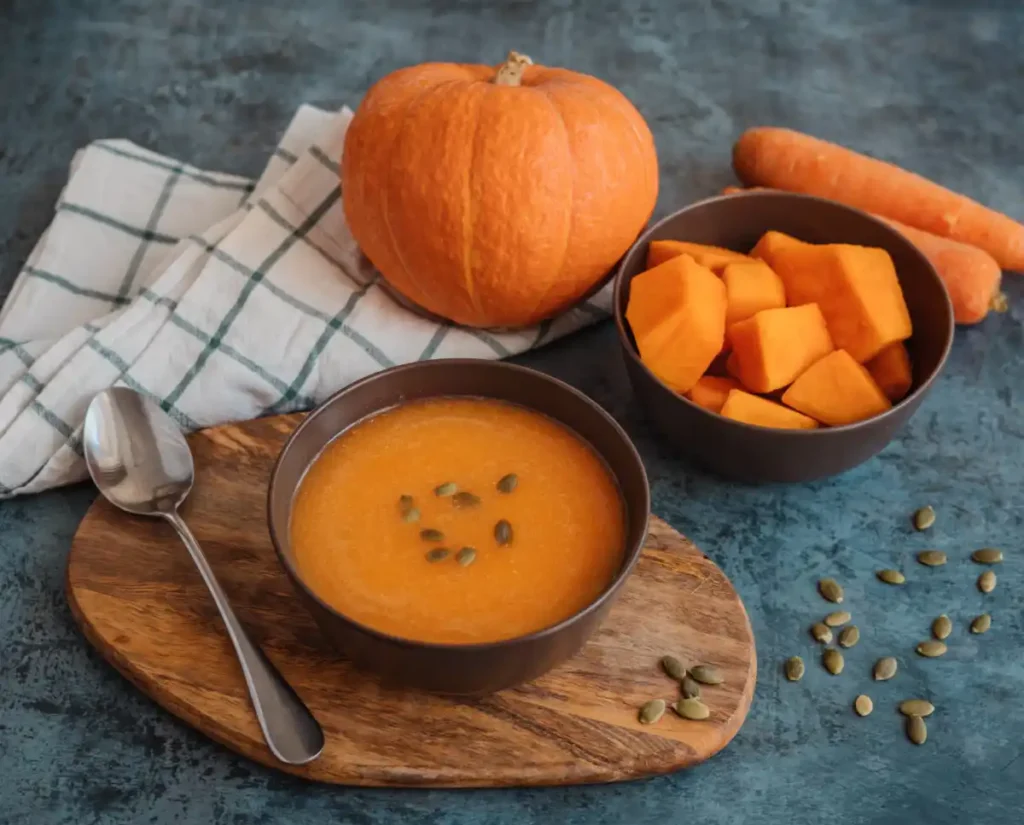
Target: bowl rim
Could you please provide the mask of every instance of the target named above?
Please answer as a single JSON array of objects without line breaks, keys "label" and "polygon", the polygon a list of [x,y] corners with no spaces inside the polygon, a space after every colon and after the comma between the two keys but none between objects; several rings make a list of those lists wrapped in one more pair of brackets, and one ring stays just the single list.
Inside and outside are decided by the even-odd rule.
[{"label": "bowl rim", "polygon": [[[945,285],[932,264],[911,241],[885,222],[867,212],[830,199],[782,190],[763,189],[716,195],[696,201],[671,213],[652,225],[640,236],[622,259],[615,276],[612,311],[620,344],[627,357],[644,371],[656,383],[674,395],[676,399],[703,415],[727,425],[754,432],[769,432],[795,438],[819,438],[832,433],[847,432],[867,428],[892,416],[926,392],[942,371],[950,354],[955,333],[955,323],[952,304]],[[884,412],[851,424],[810,429],[784,429],[751,424],[728,418],[698,405],[667,385],[646,366],[631,342],[626,327],[623,298],[626,282],[625,267],[636,249],[650,242],[648,238],[664,225],[685,213],[718,201],[737,200],[744,198],[757,198],[806,201],[832,206],[856,215],[878,226],[909,248],[933,279],[941,288],[948,321],[943,349],[936,365],[929,375],[911,392]]]},{"label": "bowl rim", "polygon": [[[642,555],[649,529],[651,497],[649,480],[641,456],[626,432],[603,407],[584,393],[561,380],[535,369],[502,361],[466,358],[453,358],[414,362],[384,369],[358,380],[335,392],[309,412],[285,441],[273,465],[268,486],[266,512],[268,531],[278,560],[292,581],[322,609],[361,632],[373,637],[378,641],[408,649],[464,654],[478,653],[535,642],[554,636],[602,608],[626,582]],[[530,633],[493,641],[464,644],[428,642],[390,634],[353,619],[325,601],[306,583],[286,554],[279,539],[280,528],[273,514],[273,502],[285,492],[279,492],[279,468],[288,452],[312,421],[344,396],[386,376],[413,371],[435,369],[444,366],[460,368],[470,365],[478,368],[483,365],[521,375],[530,375],[550,384],[552,388],[575,396],[610,425],[640,472],[644,510],[639,516],[639,540],[633,543],[625,541],[623,563],[616,575],[594,599],[560,622]],[[340,430],[321,446],[321,451],[344,432],[361,421],[404,403],[400,398],[395,404],[383,407]],[[564,422],[554,419],[589,446],[608,464],[603,452]],[[302,478],[290,494],[288,515]],[[631,517],[625,494],[621,491],[624,507]],[[320,452],[307,465],[301,477],[319,457]],[[519,405],[539,414],[546,414],[528,405]],[[451,397],[439,392],[435,397]]]}]

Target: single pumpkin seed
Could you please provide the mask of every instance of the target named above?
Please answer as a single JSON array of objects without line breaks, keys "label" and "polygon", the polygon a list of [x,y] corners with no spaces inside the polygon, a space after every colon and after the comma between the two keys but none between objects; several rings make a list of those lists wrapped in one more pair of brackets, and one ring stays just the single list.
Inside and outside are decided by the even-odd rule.
[{"label": "single pumpkin seed", "polygon": [[877,681],[885,681],[894,677],[898,669],[898,663],[896,657],[883,657],[876,662],[873,669],[873,678]]},{"label": "single pumpkin seed", "polygon": [[920,745],[924,744],[927,738],[927,727],[922,717],[918,716],[911,716],[907,718],[906,730],[908,738],[916,745]]},{"label": "single pumpkin seed", "polygon": [[699,699],[701,696],[701,688],[699,683],[686,673],[681,683],[681,693],[684,698],[695,698]]},{"label": "single pumpkin seed", "polygon": [[936,640],[945,640],[951,634],[952,628],[952,622],[946,614],[942,614],[934,619],[931,626],[932,633]]},{"label": "single pumpkin seed", "polygon": [[991,570],[987,570],[979,576],[977,583],[978,589],[982,592],[987,594],[992,592],[996,586],[997,580],[995,573]]},{"label": "single pumpkin seed", "polygon": [[861,694],[856,697],[854,704],[855,711],[859,716],[864,717],[868,716],[873,710],[873,702],[870,697],[865,694]]},{"label": "single pumpkin seed", "polygon": [[432,563],[442,561],[448,557],[450,552],[447,548],[439,547],[438,548],[434,548],[428,551],[425,555],[427,561]]},{"label": "single pumpkin seed", "polygon": [[709,709],[699,698],[684,698],[677,701],[673,706],[675,713],[681,717],[690,720],[698,721],[707,719],[711,713]]},{"label": "single pumpkin seed", "polygon": [[842,671],[844,667],[844,659],[840,651],[834,648],[826,648],[823,654],[822,659],[823,665],[828,672],[833,675],[839,675]]},{"label": "single pumpkin seed", "polygon": [[420,536],[423,541],[434,542],[444,541],[444,535],[442,531],[432,528],[427,528],[420,531]]},{"label": "single pumpkin seed", "polygon": [[944,655],[948,649],[946,644],[942,641],[933,639],[920,642],[916,647],[916,651],[919,655],[930,658],[934,658]]},{"label": "single pumpkin seed", "polygon": [[497,482],[496,487],[499,492],[505,494],[511,493],[518,486],[518,476],[514,473],[510,473],[505,475]]},{"label": "single pumpkin seed", "polygon": [[899,712],[905,716],[929,717],[935,709],[933,704],[927,700],[921,699],[908,699],[900,703],[899,708]]},{"label": "single pumpkin seed", "polygon": [[976,634],[981,634],[986,632],[990,629],[992,620],[990,615],[986,613],[978,616],[973,619],[970,626],[971,633]]},{"label": "single pumpkin seed", "polygon": [[936,515],[934,509],[929,505],[916,510],[913,516],[913,521],[915,528],[919,531],[923,531],[932,527],[936,519]]},{"label": "single pumpkin seed", "polygon": [[652,699],[645,703],[640,709],[638,717],[641,724],[649,725],[658,722],[664,714],[666,709],[666,702],[662,699]]},{"label": "single pumpkin seed", "polygon": [[790,681],[799,681],[803,676],[805,672],[805,666],[801,657],[797,656],[793,656],[786,661],[785,666],[785,672],[786,678]]},{"label": "single pumpkin seed", "polygon": [[434,488],[435,495],[439,497],[445,497],[454,495],[458,489],[457,485],[453,482],[445,482]]},{"label": "single pumpkin seed", "polygon": [[420,510],[415,507],[411,507],[404,511],[402,515],[403,521],[406,523],[414,523],[419,521],[421,516]]},{"label": "single pumpkin seed", "polygon": [[496,541],[499,546],[504,546],[512,543],[513,536],[513,531],[510,523],[506,520],[502,519],[496,523],[494,530],[494,536]]},{"label": "single pumpkin seed", "polygon": [[904,574],[897,570],[891,569],[884,569],[876,572],[877,578],[886,583],[892,585],[900,585],[904,584],[906,580]]},{"label": "single pumpkin seed", "polygon": [[827,615],[824,619],[824,624],[831,628],[839,627],[851,621],[851,614],[846,611],[836,611]]},{"label": "single pumpkin seed", "polygon": [[850,648],[858,643],[860,636],[859,629],[854,625],[850,625],[841,631],[838,638],[839,645],[844,648]]},{"label": "single pumpkin seed", "polygon": [[402,494],[399,498],[399,507],[403,512],[414,506],[414,500],[413,496],[406,494]]},{"label": "single pumpkin seed", "polygon": [[467,567],[475,561],[477,554],[475,549],[471,547],[462,547],[456,555],[456,560],[460,566]]},{"label": "single pumpkin seed", "polygon": [[816,642],[828,644],[832,642],[833,636],[832,631],[825,623],[817,623],[811,627],[811,634]]},{"label": "single pumpkin seed", "polygon": [[666,655],[661,658],[660,663],[662,668],[667,675],[673,679],[681,682],[686,675],[686,669],[678,658],[670,655]]},{"label": "single pumpkin seed", "polygon": [[981,548],[973,552],[971,557],[974,562],[981,564],[996,564],[1003,562],[1003,554],[1001,550],[994,548]]},{"label": "single pumpkin seed", "polygon": [[818,589],[823,598],[831,602],[839,604],[843,602],[844,594],[842,588],[835,579],[829,578],[825,578],[818,581]]},{"label": "single pumpkin seed", "polygon": [[480,497],[470,492],[465,491],[461,491],[455,493],[452,497],[452,502],[455,507],[464,509],[476,507],[480,505],[481,501]]},{"label": "single pumpkin seed", "polygon": [[940,566],[946,564],[947,560],[946,553],[938,550],[926,550],[918,553],[917,560],[922,564],[928,566]]},{"label": "single pumpkin seed", "polygon": [[720,685],[724,680],[724,678],[718,669],[713,666],[707,665],[698,665],[688,670],[689,675],[698,682],[705,685]]}]

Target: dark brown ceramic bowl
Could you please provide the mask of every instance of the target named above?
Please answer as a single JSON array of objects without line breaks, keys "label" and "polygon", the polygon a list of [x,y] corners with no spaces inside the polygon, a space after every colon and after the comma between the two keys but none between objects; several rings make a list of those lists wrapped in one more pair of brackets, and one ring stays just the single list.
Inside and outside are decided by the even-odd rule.
[{"label": "dark brown ceramic bowl", "polygon": [[[474,360],[439,360],[392,368],[356,383],[331,397],[307,417],[285,444],[272,473],[268,497],[269,531],[280,561],[325,635],[356,664],[379,674],[387,682],[446,694],[481,695],[534,679],[577,652],[600,623],[638,559],[646,536],[650,501],[649,487],[642,461],[625,432],[599,405],[568,385],[536,371],[506,363]],[[291,553],[289,524],[293,500],[307,469],[331,440],[362,420],[411,400],[448,396],[469,396],[502,400],[530,408],[564,424],[592,446],[613,473],[622,494],[627,520],[623,563],[616,577],[595,601],[558,625],[528,635],[492,643],[460,645],[424,643],[395,637],[353,621],[321,600],[298,574]]]},{"label": "dark brown ceramic bowl", "polygon": [[[929,261],[901,234],[868,214],[834,202],[803,195],[771,191],[753,191],[700,201],[662,220],[641,236],[622,262],[615,284],[614,313],[628,373],[635,392],[651,419],[667,440],[700,464],[728,478],[750,482],[801,482],[837,474],[856,466],[880,451],[917,409],[946,360],[954,333],[953,311],[945,288]],[[907,396],[884,414],[851,425],[813,430],[788,430],[759,427],[728,419],[698,406],[666,386],[643,365],[625,318],[631,279],[644,270],[649,241],[671,239],[721,246],[747,253],[766,230],[776,230],[812,243],[850,243],[884,248],[891,254],[912,320],[914,335],[906,342],[913,364],[913,385]]]}]

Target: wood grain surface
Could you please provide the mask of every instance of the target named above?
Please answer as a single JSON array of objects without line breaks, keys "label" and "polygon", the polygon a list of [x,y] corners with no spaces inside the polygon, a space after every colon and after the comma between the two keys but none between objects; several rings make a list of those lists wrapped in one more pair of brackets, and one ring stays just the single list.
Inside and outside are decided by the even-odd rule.
[{"label": "wood grain surface", "polygon": [[[757,677],[754,639],[743,605],[724,574],[685,538],[655,516],[641,560],[601,629],[575,658],[535,682],[481,699],[456,700],[382,687],[372,676],[356,670],[329,646],[299,602],[273,552],[265,522],[265,498],[272,462],[301,417],[292,415],[209,429],[190,437],[196,461],[196,484],[182,511],[245,626],[310,707],[326,731],[323,756],[301,768],[278,763],[263,742],[234,653],[212,601],[183,546],[166,523],[126,515],[99,499],[85,517],[74,539],[67,568],[67,594],[74,615],[87,638],[114,667],[159,704],[215,740],[255,761],[318,781],[367,786],[467,787],[550,785],[616,781],[669,772],[698,763],[722,749],[738,731],[748,711]],[[649,698],[677,699],[677,686],[659,671],[658,659],[669,651],[688,664],[713,663],[725,673],[724,685],[703,689],[712,714],[706,722],[685,721],[669,712],[656,726],[639,725],[636,708]]]}]

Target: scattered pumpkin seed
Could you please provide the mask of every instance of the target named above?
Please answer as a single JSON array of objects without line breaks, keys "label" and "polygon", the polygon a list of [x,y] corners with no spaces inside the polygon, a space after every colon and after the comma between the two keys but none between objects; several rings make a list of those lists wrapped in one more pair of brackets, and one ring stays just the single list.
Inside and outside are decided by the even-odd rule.
[{"label": "scattered pumpkin seed", "polygon": [[496,484],[496,488],[500,493],[507,494],[511,493],[518,486],[518,476],[514,473],[510,473],[503,476]]},{"label": "scattered pumpkin seed", "polygon": [[662,668],[667,675],[673,679],[681,682],[686,675],[686,669],[678,658],[670,655],[666,655],[661,658],[660,663]]},{"label": "scattered pumpkin seed", "polygon": [[930,658],[934,658],[944,655],[948,649],[946,644],[942,641],[935,639],[930,639],[921,642],[916,646],[916,651],[919,655]]},{"label": "scattered pumpkin seed", "polygon": [[681,683],[681,693],[684,698],[695,698],[699,699],[701,696],[701,688],[699,683],[686,673]]},{"label": "scattered pumpkin seed", "polygon": [[947,555],[943,551],[935,550],[924,550],[917,554],[917,560],[922,564],[928,566],[940,566],[946,564],[947,560]]},{"label": "scattered pumpkin seed", "polygon": [[665,713],[666,707],[666,702],[662,699],[652,699],[645,703],[640,709],[638,717],[640,723],[647,725],[653,724],[659,721]]},{"label": "scattered pumpkin seed", "polygon": [[691,697],[678,700],[673,706],[675,713],[681,717],[690,720],[698,721],[707,719],[710,715],[710,710],[700,699]]},{"label": "scattered pumpkin seed", "polygon": [[403,512],[410,508],[415,504],[413,496],[406,494],[402,494],[399,498],[399,507]]},{"label": "scattered pumpkin seed", "polygon": [[927,738],[927,727],[922,717],[918,716],[911,716],[907,718],[906,729],[907,735],[911,742],[916,745],[920,745],[924,744]]},{"label": "scattered pumpkin seed", "polygon": [[831,628],[839,627],[851,621],[851,614],[846,611],[836,611],[829,614],[824,618],[824,624]]},{"label": "scattered pumpkin seed", "polygon": [[996,548],[981,548],[973,552],[971,557],[974,562],[981,564],[996,564],[1003,562],[1003,555],[1002,551]]},{"label": "scattered pumpkin seed", "polygon": [[453,482],[445,482],[434,488],[435,495],[439,497],[445,497],[454,495],[458,489],[457,485]]},{"label": "scattered pumpkin seed", "polygon": [[899,712],[905,716],[929,717],[935,709],[933,704],[927,700],[921,699],[908,699],[900,703],[899,708]]},{"label": "scattered pumpkin seed", "polygon": [[864,717],[868,716],[873,710],[873,702],[870,697],[865,694],[861,694],[856,697],[854,704],[854,708],[857,715]]},{"label": "scattered pumpkin seed", "polygon": [[444,541],[444,535],[442,531],[432,528],[427,528],[420,531],[420,536],[423,541],[434,542]]},{"label": "scattered pumpkin seed", "polygon": [[456,555],[456,560],[460,566],[467,567],[475,561],[477,554],[475,549],[471,547],[462,547]]},{"label": "scattered pumpkin seed", "polygon": [[915,528],[919,531],[923,531],[932,527],[936,519],[934,508],[929,505],[916,510],[913,516],[913,521]]},{"label": "scattered pumpkin seed", "polygon": [[995,573],[991,570],[987,570],[979,576],[977,583],[978,589],[982,592],[987,594],[992,592],[996,586],[997,580]]},{"label": "scattered pumpkin seed", "polygon": [[990,308],[997,313],[1004,313],[1008,311],[1009,307],[1009,300],[1006,294],[1002,292],[998,292],[990,301]]},{"label": "scattered pumpkin seed", "polygon": [[724,678],[718,669],[713,666],[707,665],[698,665],[688,670],[689,675],[698,682],[705,685],[720,685],[724,680]]},{"label": "scattered pumpkin seed", "polygon": [[434,548],[428,551],[425,555],[427,561],[432,563],[442,561],[448,557],[450,552],[447,548],[439,547],[438,548]]},{"label": "scattered pumpkin seed", "polygon": [[951,634],[952,628],[952,622],[946,614],[942,614],[934,619],[931,626],[931,631],[936,640],[945,640]]},{"label": "scattered pumpkin seed", "polygon": [[876,577],[885,583],[892,585],[900,585],[904,584],[906,580],[904,574],[898,570],[890,569],[884,569],[876,572]]},{"label": "scattered pumpkin seed", "polygon": [[990,629],[992,620],[990,615],[986,613],[978,616],[973,619],[970,626],[971,633],[976,634],[981,634],[986,632]]},{"label": "scattered pumpkin seed", "polygon": [[842,672],[845,663],[842,655],[838,649],[834,648],[826,648],[823,654],[822,659],[823,665],[828,672],[833,675],[838,675]]},{"label": "scattered pumpkin seed", "polygon": [[510,544],[513,538],[513,531],[510,523],[506,520],[502,519],[496,523],[494,530],[495,540],[499,546],[504,546]]},{"label": "scattered pumpkin seed", "polygon": [[805,666],[801,657],[794,656],[786,660],[785,667],[785,672],[786,678],[790,681],[799,681],[803,676],[805,672]]},{"label": "scattered pumpkin seed", "polygon": [[828,644],[832,642],[833,636],[831,629],[825,623],[816,623],[811,628],[811,636],[818,642]]},{"label": "scattered pumpkin seed", "polygon": [[883,657],[876,662],[873,669],[873,678],[877,681],[885,681],[894,677],[898,669],[898,663],[896,657]]},{"label": "scattered pumpkin seed", "polygon": [[842,588],[835,579],[829,578],[825,578],[818,581],[818,589],[823,598],[831,602],[839,604],[843,602],[844,594]]},{"label": "scattered pumpkin seed", "polygon": [[840,633],[838,638],[838,642],[841,647],[846,648],[852,647],[858,643],[860,636],[859,630],[856,625],[851,625],[844,628]]},{"label": "scattered pumpkin seed", "polygon": [[470,492],[465,491],[461,491],[455,493],[452,497],[452,502],[455,507],[465,509],[475,507],[480,505],[481,501],[480,497]]},{"label": "scattered pumpkin seed", "polygon": [[421,516],[420,510],[414,506],[403,512],[402,516],[405,523],[413,523],[418,522]]}]

